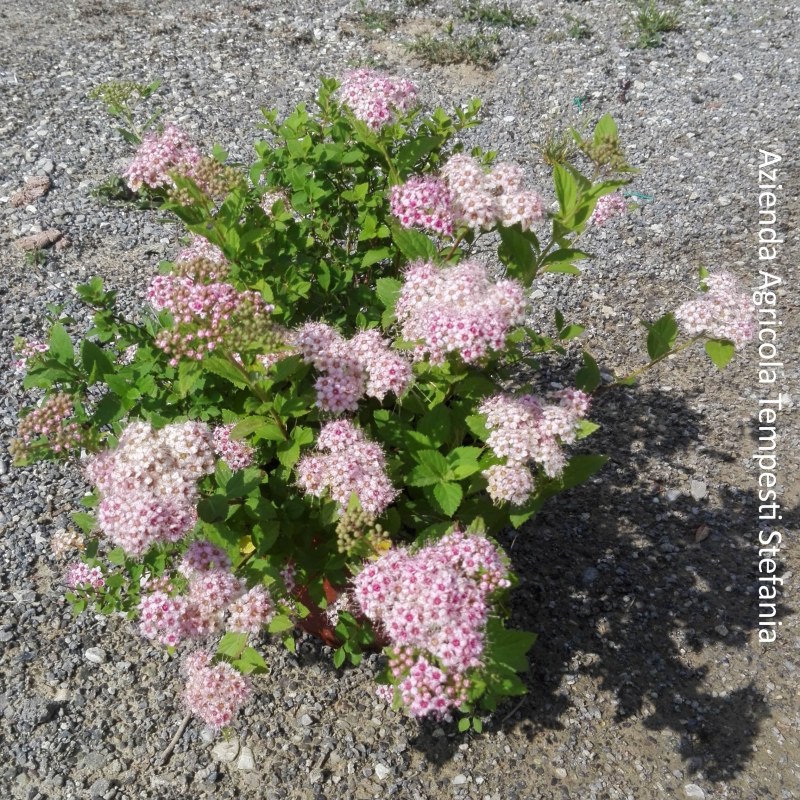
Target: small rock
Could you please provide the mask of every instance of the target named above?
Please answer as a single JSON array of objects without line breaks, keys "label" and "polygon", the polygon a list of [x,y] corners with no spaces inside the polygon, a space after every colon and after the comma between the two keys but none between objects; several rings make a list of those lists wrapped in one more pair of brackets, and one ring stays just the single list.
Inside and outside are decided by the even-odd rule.
[{"label": "small rock", "polygon": [[239,753],[239,741],[235,737],[228,741],[222,741],[216,744],[212,749],[211,754],[214,759],[221,762],[228,763],[233,762]]},{"label": "small rock", "polygon": [[691,480],[690,485],[690,494],[694,499],[699,501],[707,496],[707,486],[705,482],[696,480]]},{"label": "small rock", "polygon": [[666,493],[666,498],[667,502],[671,504],[677,501],[681,495],[680,490],[674,489],[669,489]]},{"label": "small rock", "polygon": [[701,787],[692,783],[684,786],[684,792],[687,798],[691,800],[705,800],[705,794]]},{"label": "small rock", "polygon": [[26,251],[39,250],[50,246],[57,242],[62,236],[61,232],[53,227],[44,231],[28,236],[16,240],[14,244],[21,250]]},{"label": "small rock", "polygon": [[467,776],[463,774],[457,774],[452,780],[452,785],[458,786],[466,784],[468,780]]},{"label": "small rock", "polygon": [[391,773],[391,769],[382,763],[378,762],[374,767],[374,771],[379,780],[384,781]]},{"label": "small rock", "polygon": [[581,581],[584,586],[589,586],[593,584],[598,579],[600,574],[598,570],[594,567],[589,566],[583,572],[581,577]]},{"label": "small rock", "polygon": [[105,778],[101,778],[94,781],[91,785],[89,789],[90,796],[93,798],[103,797],[108,792],[111,787],[110,781]]},{"label": "small rock", "polygon": [[567,772],[565,768],[561,767],[555,769],[555,774],[557,778],[564,780],[567,776]]},{"label": "small rock", "polygon": [[313,725],[314,721],[312,717],[307,714],[303,714],[299,720],[300,725],[307,727]]},{"label": "small rock", "polygon": [[35,200],[47,193],[51,187],[51,182],[49,178],[45,176],[37,176],[27,180],[23,189],[13,194],[10,199],[10,204],[15,207],[26,206]]},{"label": "small rock", "polygon": [[211,744],[215,741],[216,737],[216,733],[213,729],[209,727],[204,727],[200,734],[201,741],[202,741],[206,744]]},{"label": "small rock", "polygon": [[734,73],[733,76],[734,80],[738,82],[742,82],[744,80],[744,76],[740,73]]},{"label": "small rock", "polygon": [[702,63],[707,64],[711,62],[712,58],[709,54],[703,51],[699,51],[696,55],[697,60]]},{"label": "small rock", "polygon": [[242,747],[236,766],[239,770],[248,771],[255,769],[255,763],[253,751],[249,746]]},{"label": "small rock", "polygon": [[723,624],[721,624],[717,626],[716,625],[715,630],[720,636],[725,637],[729,634],[729,629]]},{"label": "small rock", "polygon": [[85,659],[91,663],[100,664],[104,663],[106,660],[106,654],[105,650],[99,647],[91,647],[86,650],[84,654]]}]

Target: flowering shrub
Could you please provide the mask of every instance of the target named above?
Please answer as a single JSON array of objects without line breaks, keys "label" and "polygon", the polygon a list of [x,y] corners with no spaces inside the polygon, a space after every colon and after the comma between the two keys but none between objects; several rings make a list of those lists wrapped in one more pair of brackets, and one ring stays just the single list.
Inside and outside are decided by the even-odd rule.
[{"label": "flowering shrub", "polygon": [[[267,668],[258,647],[265,630],[294,648],[294,627],[324,608],[337,641],[334,664],[358,663],[365,649],[383,647],[388,659],[379,695],[417,717],[460,718],[459,727],[481,729],[480,714],[525,689],[520,678],[534,635],[505,629],[506,595],[516,580],[494,536],[507,526],[521,527],[552,496],[587,479],[604,465],[603,455],[573,453],[573,445],[598,427],[587,418],[601,372],[588,352],[571,388],[536,390],[537,355],[565,353],[564,344],[583,332],[555,309],[556,337],[532,329],[526,322],[530,285],[544,273],[577,274],[578,237],[627,210],[618,189],[629,180],[616,126],[608,115],[599,121],[590,140],[578,140],[594,178],[572,166],[554,165],[554,202],[545,187],[532,191],[521,168],[479,151],[464,153],[457,135],[477,123],[478,102],[453,113],[421,113],[412,84],[360,69],[338,83],[325,79],[312,111],[300,104],[284,122],[265,111],[267,139],[255,143],[257,158],[246,170],[230,166],[219,147],[210,160],[174,126],[144,137],[125,179],[184,222],[193,239],[152,281],[140,322],[123,318],[99,278],[77,289],[95,321],[76,351],[68,320],[54,320],[46,346],[22,344],[27,388],[43,390],[43,400],[22,419],[13,452],[19,465],[41,457],[77,457],[92,488],[75,520],[84,536],[65,531],[54,539],[54,553],[80,555],[65,577],[76,612],[89,605],[136,618],[143,637],[183,655],[186,707],[215,729],[229,724],[252,691],[249,674]],[[706,293],[648,327],[649,366],[702,337],[720,367],[752,334],[752,319],[730,276],[703,274]],[[482,238],[497,245],[497,261],[477,257],[474,243]],[[690,338],[678,345],[679,322]]]}]

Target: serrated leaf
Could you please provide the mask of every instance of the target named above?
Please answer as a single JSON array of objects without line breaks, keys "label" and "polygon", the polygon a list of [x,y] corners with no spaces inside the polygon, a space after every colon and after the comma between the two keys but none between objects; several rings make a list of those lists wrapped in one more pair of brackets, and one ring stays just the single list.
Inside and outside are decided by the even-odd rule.
[{"label": "serrated leaf", "polygon": [[369,267],[384,260],[391,258],[392,254],[392,249],[388,247],[383,247],[370,250],[366,252],[362,260],[361,266],[365,268]]},{"label": "serrated leaf", "polygon": [[421,465],[416,465],[405,477],[405,483],[410,486],[423,487],[433,485],[440,481],[441,477],[433,473],[427,466]]},{"label": "serrated leaf", "polygon": [[234,660],[239,658],[247,645],[248,633],[228,632],[223,635],[217,647],[217,654],[227,657]]},{"label": "serrated leaf", "polygon": [[96,520],[93,515],[83,512],[72,512],[71,516],[76,525],[86,534],[90,533],[96,528]]},{"label": "serrated leaf", "polygon": [[585,392],[590,393],[594,391],[600,384],[602,380],[599,368],[594,358],[589,353],[585,352],[582,354],[584,365],[576,374],[576,386]]},{"label": "serrated leaf", "polygon": [[60,323],[55,323],[52,327],[50,333],[48,354],[61,364],[70,366],[74,364],[75,357],[72,342],[64,326]]},{"label": "serrated leaf", "polygon": [[507,269],[509,275],[522,281],[526,286],[530,285],[535,275],[536,257],[532,243],[526,237],[517,226],[509,228],[501,226],[497,229],[501,239],[501,244],[498,250],[498,256]]},{"label": "serrated leaf", "polygon": [[569,170],[558,164],[553,167],[553,175],[556,194],[561,210],[563,216],[567,218],[573,213],[577,204],[578,196],[578,187],[574,176]]},{"label": "serrated leaf", "polygon": [[731,341],[711,339],[705,343],[705,349],[712,362],[716,365],[718,369],[723,370],[731,360],[735,353],[735,346]]},{"label": "serrated leaf", "polygon": [[442,513],[451,518],[456,512],[463,498],[463,489],[459,483],[445,481],[425,489],[426,494],[434,503]]},{"label": "serrated leaf", "polygon": [[618,138],[618,129],[616,123],[611,115],[607,113],[600,118],[594,129],[593,136],[594,144],[600,144],[605,140]]},{"label": "serrated leaf", "polygon": [[648,355],[653,360],[663,357],[671,350],[678,335],[678,325],[672,313],[671,312],[664,315],[649,327],[647,342]]},{"label": "serrated leaf", "polygon": [[449,474],[450,466],[444,455],[437,450],[428,449],[414,452],[413,456],[417,462],[427,468],[430,473],[442,479]]},{"label": "serrated leaf", "polygon": [[570,263],[554,263],[546,266],[542,269],[542,272],[557,273],[575,275],[580,275],[582,271]]},{"label": "serrated leaf", "polygon": [[346,653],[343,647],[339,647],[334,651],[333,658],[333,663],[336,668],[341,668],[344,663],[346,659]]},{"label": "serrated leaf", "polygon": [[280,633],[292,629],[295,625],[288,616],[283,614],[275,616],[269,624],[268,629],[269,633]]},{"label": "serrated leaf", "polygon": [[242,388],[248,386],[241,371],[229,361],[219,356],[213,355],[205,358],[202,363],[207,370],[227,380],[237,386]]},{"label": "serrated leaf", "polygon": [[376,294],[378,298],[387,310],[393,310],[402,287],[402,282],[394,278],[386,277],[376,280]]},{"label": "serrated leaf", "polygon": [[576,439],[580,440],[587,437],[600,428],[599,424],[583,419],[578,424],[577,428]]},{"label": "serrated leaf", "polygon": [[423,434],[429,439],[431,443],[437,446],[443,445],[450,435],[451,431],[451,415],[449,409],[443,403],[431,410],[421,418],[417,426],[417,431]]},{"label": "serrated leaf", "polygon": [[395,225],[391,229],[392,239],[407,260],[412,261],[422,259],[428,261],[435,261],[437,254],[436,247],[429,237],[417,231],[400,227]]},{"label": "serrated leaf", "polygon": [[84,370],[89,377],[89,385],[93,384],[100,380],[106,375],[114,372],[114,366],[106,353],[99,346],[85,338],[81,346],[81,360]]},{"label": "serrated leaf", "polygon": [[569,324],[559,331],[559,339],[562,341],[568,341],[581,335],[585,330],[585,326],[577,324]]}]

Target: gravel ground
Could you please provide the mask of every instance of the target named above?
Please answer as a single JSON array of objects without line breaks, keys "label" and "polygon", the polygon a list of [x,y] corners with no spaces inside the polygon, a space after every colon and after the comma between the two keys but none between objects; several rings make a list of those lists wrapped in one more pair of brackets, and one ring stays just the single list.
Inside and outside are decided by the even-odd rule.
[{"label": "gravel ground", "polygon": [[[528,529],[504,541],[523,580],[513,607],[518,625],[539,632],[525,701],[496,715],[483,736],[460,738],[450,728],[412,724],[373,700],[370,686],[376,663],[337,673],[316,641],[302,641],[296,657],[266,644],[271,669],[229,740],[216,740],[192,721],[164,766],[158,758],[182,721],[176,665],[117,618],[72,617],[62,599],[61,568],[47,548],[52,531],[65,526],[84,485],[75,470],[46,465],[11,471],[6,450],[23,397],[8,347],[0,352],[6,379],[2,388],[0,467],[0,798],[48,798],[449,798],[500,799],[800,798],[800,629],[797,622],[800,546],[791,534],[784,541],[779,570],[785,580],[777,642],[757,643],[757,477],[752,459],[759,396],[755,349],[739,356],[726,373],[711,372],[701,351],[684,354],[635,389],[602,396],[593,415],[604,427],[590,445],[612,455],[602,479],[557,498]],[[158,96],[172,118],[208,146],[218,141],[236,157],[247,157],[262,105],[286,108],[307,96],[317,76],[368,62],[415,79],[426,103],[451,105],[475,94],[485,99],[485,123],[472,140],[535,168],[543,189],[549,191],[532,147],[552,125],[589,123],[608,110],[618,119],[630,161],[642,169],[632,188],[654,199],[590,243],[597,257],[579,279],[550,275],[537,291],[537,315],[547,325],[556,304],[573,320],[588,323],[587,344],[610,366],[632,368],[642,362],[640,318],[651,318],[687,298],[699,263],[732,269],[751,285],[757,280],[758,147],[784,155],[777,212],[786,243],[774,270],[781,274],[779,347],[786,365],[773,392],[787,393],[779,443],[784,531],[797,523],[798,294],[789,270],[798,215],[798,110],[797,9],[787,2],[672,2],[682,25],[656,49],[635,49],[628,4],[613,2],[530,2],[524,10],[540,19],[536,28],[497,29],[507,52],[491,71],[462,65],[427,69],[404,49],[413,36],[454,23],[455,36],[475,32],[450,0],[417,5],[368,3],[370,11],[395,11],[397,19],[387,32],[364,29],[364,4],[310,0],[251,2],[192,0],[7,0],[0,11],[0,313],[9,346],[14,335],[41,336],[47,303],[60,302],[80,318],[71,290],[75,283],[100,273],[134,309],[159,259],[175,254],[180,230],[154,213],[107,206],[90,191],[124,166],[130,151],[86,92],[108,79],[165,80]],[[71,240],[71,246],[30,265],[11,242],[54,226]],[[53,190],[30,206],[13,209],[7,201],[29,175],[51,175]],[[570,16],[587,22],[590,38],[572,38]]]}]

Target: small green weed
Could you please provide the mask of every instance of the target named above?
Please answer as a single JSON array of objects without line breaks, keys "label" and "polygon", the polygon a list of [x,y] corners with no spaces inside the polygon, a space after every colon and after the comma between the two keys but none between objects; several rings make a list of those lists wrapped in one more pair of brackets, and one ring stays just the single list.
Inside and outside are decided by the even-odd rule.
[{"label": "small green weed", "polygon": [[519,13],[506,3],[501,6],[486,5],[477,0],[471,0],[466,4],[462,5],[461,10],[463,18],[469,22],[478,22],[499,27],[533,27],[539,22],[535,17]]},{"label": "small green weed", "polygon": [[567,35],[571,38],[577,40],[587,40],[591,38],[593,33],[587,21],[571,15],[567,15],[567,21],[571,24],[567,31]]},{"label": "small green weed", "polygon": [[489,68],[496,64],[504,51],[500,38],[497,34],[481,34],[461,38],[451,36],[446,39],[435,38],[429,35],[420,36],[407,46],[408,51],[419,57],[426,66],[437,66],[463,63],[485,68]]},{"label": "small green weed", "polygon": [[534,148],[539,152],[544,162],[552,167],[557,165],[565,166],[573,160],[578,150],[575,140],[569,131],[561,132],[551,128],[541,143],[534,144]]},{"label": "small green weed", "polygon": [[381,10],[369,10],[364,0],[360,4],[359,15],[360,19],[359,23],[362,28],[372,31],[381,31],[385,32],[394,28],[398,23],[398,15],[391,11]]},{"label": "small green weed", "polygon": [[638,34],[635,45],[640,48],[652,48],[659,47],[662,43],[664,33],[671,32],[679,29],[680,24],[677,12],[661,10],[653,0],[637,0],[634,21]]},{"label": "small green weed", "polygon": [[44,264],[47,259],[47,255],[44,249],[38,248],[33,249],[25,252],[24,257],[25,264],[29,266],[36,266]]}]

